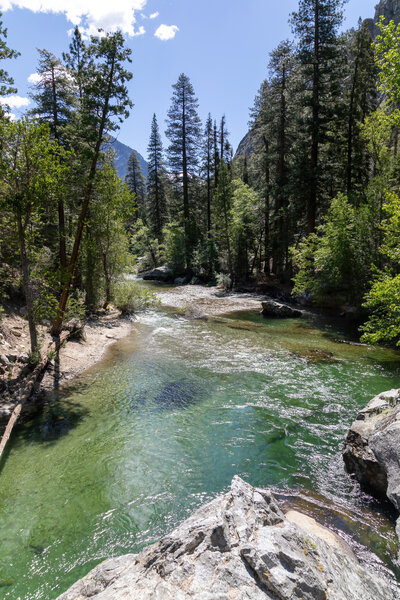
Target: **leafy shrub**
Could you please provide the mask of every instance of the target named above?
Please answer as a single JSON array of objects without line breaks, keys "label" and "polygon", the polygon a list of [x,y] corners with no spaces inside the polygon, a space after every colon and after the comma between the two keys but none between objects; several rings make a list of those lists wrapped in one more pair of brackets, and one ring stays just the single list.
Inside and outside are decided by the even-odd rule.
[{"label": "leafy shrub", "polygon": [[340,194],[332,202],[323,224],[318,227],[316,232],[301,240],[297,247],[291,250],[296,271],[293,292],[301,294],[309,293],[317,299],[336,292],[342,292],[348,300],[357,302],[361,300],[368,286],[372,264],[375,257],[376,235],[371,207],[367,204],[356,208],[349,202],[346,196]]},{"label": "leafy shrub", "polygon": [[116,307],[123,314],[131,314],[137,312],[157,303],[156,295],[148,289],[144,288],[137,283],[130,281],[119,281],[113,285],[113,302]]},{"label": "leafy shrub", "polygon": [[180,274],[185,272],[185,234],[183,228],[176,223],[171,223],[163,229],[165,253],[165,258],[168,264],[172,265],[176,274]]},{"label": "leafy shrub", "polygon": [[[34,305],[35,317],[40,321],[49,320],[52,322],[57,318],[59,302],[54,293],[44,286],[39,292],[38,297],[34,299]],[[82,320],[85,315],[85,308],[83,296],[83,293],[73,292],[69,294],[65,312],[64,322],[67,322],[73,319]]]},{"label": "leafy shrub", "polygon": [[231,279],[229,275],[225,273],[218,273],[216,276],[217,285],[222,288],[226,291],[231,289],[232,287],[232,283]]},{"label": "leafy shrub", "polygon": [[365,298],[364,307],[368,308],[371,312],[369,319],[360,329],[363,333],[361,340],[365,342],[373,344],[385,342],[394,343],[400,347],[400,275],[393,277],[390,272],[379,273],[379,277],[375,282]]}]

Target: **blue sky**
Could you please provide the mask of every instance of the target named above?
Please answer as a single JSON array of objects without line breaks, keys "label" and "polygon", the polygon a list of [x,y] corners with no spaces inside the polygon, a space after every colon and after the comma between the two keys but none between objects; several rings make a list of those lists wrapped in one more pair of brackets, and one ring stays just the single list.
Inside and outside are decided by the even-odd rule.
[{"label": "blue sky", "polygon": [[[297,8],[298,0],[68,0],[0,0],[0,8],[3,12],[3,23],[8,29],[8,44],[22,54],[19,58],[6,64],[9,72],[15,79],[19,97],[26,98],[29,91],[28,77],[37,70],[37,48],[46,48],[58,56],[69,47],[68,31],[77,23],[89,32],[100,26],[111,28],[119,27],[126,33],[128,46],[133,50],[132,79],[129,86],[130,95],[135,105],[128,120],[123,124],[118,136],[120,141],[133,147],[146,157],[151,118],[156,112],[161,131],[165,129],[165,120],[172,93],[171,86],[182,72],[190,77],[199,101],[199,112],[203,122],[209,111],[217,120],[225,113],[234,150],[246,132],[250,106],[259,87],[266,74],[268,54],[281,40],[291,36],[288,15]],[[349,0],[345,7],[345,28],[356,26],[358,17],[373,17],[376,0]],[[21,104],[27,101],[15,100]]]}]

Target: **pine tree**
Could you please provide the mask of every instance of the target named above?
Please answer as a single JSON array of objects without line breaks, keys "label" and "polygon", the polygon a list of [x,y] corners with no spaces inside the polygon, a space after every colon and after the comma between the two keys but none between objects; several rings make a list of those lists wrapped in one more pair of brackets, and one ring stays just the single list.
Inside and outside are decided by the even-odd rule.
[{"label": "pine tree", "polygon": [[[3,27],[3,23],[1,19],[2,14],[0,11],[0,60],[7,60],[18,57],[20,53],[9,48],[6,43],[7,33],[7,28]],[[15,88],[13,79],[4,68],[0,68],[0,98],[17,92],[17,88]],[[5,114],[5,107],[0,105],[0,118]]]},{"label": "pine tree", "polygon": [[[40,80],[35,84],[35,91],[31,94],[36,106],[31,112],[41,122],[49,124],[52,136],[60,143],[67,147],[65,136],[67,126],[71,121],[74,102],[72,80],[66,69],[59,60],[50,52],[46,50],[39,50],[39,65],[37,71]],[[66,244],[65,218],[64,199],[58,198],[58,213],[60,265],[63,270],[67,267]]]},{"label": "pine tree", "polygon": [[218,146],[218,130],[216,121],[214,121],[213,130],[213,145],[214,163],[213,167],[214,173],[214,187],[217,187],[218,183],[218,177],[220,160]]},{"label": "pine tree", "polygon": [[202,168],[206,182],[207,206],[207,234],[210,238],[211,226],[211,201],[213,190],[212,182],[213,178],[213,124],[211,114],[209,114],[205,125],[202,152]]},{"label": "pine tree", "polygon": [[145,216],[145,181],[139,161],[136,153],[133,149],[128,158],[127,167],[127,173],[125,179],[129,190],[133,195],[134,193],[137,206],[137,216],[143,219]]},{"label": "pine tree", "polygon": [[82,105],[84,85],[85,72],[89,62],[89,58],[87,50],[87,47],[82,39],[78,26],[75,27],[69,48],[69,53],[63,53],[63,58],[64,62],[73,75],[77,86],[79,101],[80,105]]},{"label": "pine tree", "polygon": [[361,195],[367,186],[369,174],[369,158],[365,142],[362,133],[362,124],[365,120],[377,107],[377,68],[375,64],[372,43],[372,38],[366,22],[362,22],[360,18],[357,31],[351,37],[349,62],[350,60],[350,75],[345,97],[346,103],[346,183],[347,193],[349,197],[355,192]]},{"label": "pine tree", "polygon": [[191,235],[192,225],[191,221],[192,203],[191,189],[198,167],[198,156],[200,133],[200,120],[197,113],[198,103],[193,87],[189,79],[185,74],[180,74],[177,83],[173,85],[173,93],[171,106],[168,113],[166,136],[170,139],[170,144],[167,150],[170,168],[181,188],[183,211],[183,223],[186,241],[186,266],[190,271],[192,250]]},{"label": "pine tree", "polygon": [[83,199],[80,213],[78,219],[73,248],[69,263],[68,272],[60,298],[58,313],[52,329],[53,335],[60,335],[70,288],[78,260],[82,235],[93,191],[101,150],[108,131],[115,131],[118,127],[118,122],[122,122],[129,114],[129,108],[133,105],[129,99],[126,84],[133,75],[125,69],[125,62],[131,62],[130,56],[131,51],[124,47],[124,38],[120,32],[92,39],[89,51],[90,60],[86,73],[83,90],[81,123],[82,129],[81,133],[86,145],[86,152],[89,161],[89,165],[87,177],[83,192]]},{"label": "pine tree", "polygon": [[228,166],[230,162],[232,157],[232,150],[228,140],[229,135],[229,131],[227,130],[226,123],[226,118],[224,114],[221,119],[219,133],[219,149],[220,155],[219,157],[221,162],[224,161]]},{"label": "pine tree", "polygon": [[[293,70],[294,61],[292,45],[288,40],[280,43],[270,56],[269,69],[270,79],[269,94],[271,103],[269,110],[272,159],[274,166],[274,177],[272,192],[274,199],[275,221],[275,230],[273,238],[272,249],[274,272],[279,275],[283,268],[283,262],[288,260],[289,230],[290,217],[288,212],[289,208],[289,161],[291,146],[291,130],[293,126],[289,102],[290,92],[290,80]],[[268,107],[268,102],[263,105],[264,114]]]},{"label": "pine tree", "polygon": [[220,165],[219,179],[215,194],[216,230],[216,237],[219,242],[220,248],[226,255],[226,261],[227,269],[230,277],[231,287],[233,284],[234,278],[232,252],[232,213],[233,191],[231,177],[229,169],[223,160]]},{"label": "pine tree", "polygon": [[291,21],[294,32],[298,39],[299,80],[300,102],[305,111],[298,110],[303,120],[299,123],[303,136],[301,152],[309,148],[307,162],[301,166],[301,175],[306,190],[305,197],[307,233],[315,231],[316,220],[320,202],[321,186],[321,147],[324,142],[335,115],[335,103],[340,96],[340,92],[343,74],[340,70],[340,48],[338,43],[337,32],[342,20],[342,12],[343,0],[300,0],[298,12],[292,14]]},{"label": "pine tree", "polygon": [[147,195],[147,211],[151,228],[160,243],[161,243],[163,227],[165,226],[167,217],[166,194],[165,186],[166,176],[163,158],[163,149],[156,116],[154,113],[151,125],[151,131],[148,148],[148,162]]}]

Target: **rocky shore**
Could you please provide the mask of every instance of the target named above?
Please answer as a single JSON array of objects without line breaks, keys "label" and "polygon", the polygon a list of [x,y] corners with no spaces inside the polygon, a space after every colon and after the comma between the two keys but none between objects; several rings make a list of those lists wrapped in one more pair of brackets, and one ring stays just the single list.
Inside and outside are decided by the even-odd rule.
[{"label": "rocky shore", "polygon": [[127,555],[105,561],[60,596],[58,600],[82,600],[88,598],[99,600],[288,600],[394,600],[400,597],[400,588],[395,581],[389,581],[372,573],[364,567],[344,540],[309,517],[292,510],[284,515],[270,490],[254,488],[235,475],[229,491],[202,507],[158,543],[135,555]]},{"label": "rocky shore", "polygon": [[[359,412],[349,431],[344,445],[343,456],[347,469],[360,483],[363,488],[379,498],[387,498],[392,504],[400,515],[400,389],[394,389],[380,394],[371,400],[364,409]],[[400,517],[396,529],[398,538],[400,541]]]}]

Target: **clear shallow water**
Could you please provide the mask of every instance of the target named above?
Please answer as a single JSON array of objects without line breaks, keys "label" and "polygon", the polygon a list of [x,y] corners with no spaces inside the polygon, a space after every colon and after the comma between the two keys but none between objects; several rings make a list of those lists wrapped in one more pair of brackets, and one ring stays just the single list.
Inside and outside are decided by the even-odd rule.
[{"label": "clear shallow water", "polygon": [[377,510],[378,504],[362,495],[344,472],[340,451],[347,429],[359,409],[375,394],[400,385],[400,355],[389,350],[344,344],[345,335],[323,318],[270,322],[251,312],[193,321],[176,318],[171,311],[156,311],[145,314],[135,326],[133,334],[110,349],[103,363],[69,386],[47,408],[43,416],[17,430],[0,473],[0,598],[16,600],[52,600],[104,558],[137,550],[158,539],[202,503],[227,488],[235,473],[257,486],[275,486],[286,504],[298,507],[339,529],[344,537],[353,537],[359,555],[369,562],[368,545],[389,565],[395,551],[393,522]]}]

